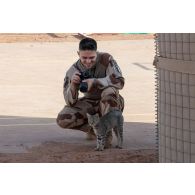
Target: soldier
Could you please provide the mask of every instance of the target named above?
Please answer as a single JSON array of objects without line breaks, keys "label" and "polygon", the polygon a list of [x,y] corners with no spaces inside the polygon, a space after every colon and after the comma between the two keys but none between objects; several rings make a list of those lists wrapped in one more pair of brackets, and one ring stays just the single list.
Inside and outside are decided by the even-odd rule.
[{"label": "soldier", "polygon": [[[119,90],[123,88],[124,84],[124,79],[122,76],[121,70],[114,59],[110,54],[97,51],[97,44],[95,40],[91,38],[85,38],[80,41],[78,54],[79,60],[72,65],[67,72],[64,81],[63,91],[64,97],[66,103],[65,107],[61,110],[57,117],[57,123],[61,128],[75,129],[83,131],[87,133],[87,139],[94,139],[95,135],[93,130],[88,124],[86,113],[89,112],[92,107],[94,111],[99,113],[100,117],[112,110],[118,109],[123,111],[124,105],[124,100],[120,94],[119,95]],[[88,86],[82,98],[78,98],[79,94],[79,88],[81,91],[81,84],[85,83]],[[109,137],[106,143],[107,147],[111,145],[112,137],[112,133],[110,133]],[[87,72],[89,77],[81,81],[81,76]]]}]

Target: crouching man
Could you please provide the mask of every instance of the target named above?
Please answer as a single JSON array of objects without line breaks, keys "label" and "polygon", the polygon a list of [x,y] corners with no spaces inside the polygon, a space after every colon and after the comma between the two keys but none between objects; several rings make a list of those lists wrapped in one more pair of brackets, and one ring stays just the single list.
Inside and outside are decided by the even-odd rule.
[{"label": "crouching man", "polygon": [[[123,111],[124,107],[124,100],[120,94],[119,95],[119,90],[123,88],[124,84],[124,79],[122,75],[121,71],[117,63],[114,59],[110,54],[97,51],[97,44],[95,40],[91,38],[85,38],[80,41],[78,54],[79,58],[68,70],[64,79],[63,93],[66,104],[64,108],[60,112],[57,117],[57,124],[63,128],[81,130],[87,134],[87,139],[95,139],[95,135],[93,129],[89,126],[86,113],[91,108],[95,109],[96,112],[99,113],[100,117],[112,110],[119,110]],[[111,144],[112,138],[112,133],[110,133],[106,145],[108,148]],[[85,95],[81,98],[78,98],[79,96],[79,91]]]}]

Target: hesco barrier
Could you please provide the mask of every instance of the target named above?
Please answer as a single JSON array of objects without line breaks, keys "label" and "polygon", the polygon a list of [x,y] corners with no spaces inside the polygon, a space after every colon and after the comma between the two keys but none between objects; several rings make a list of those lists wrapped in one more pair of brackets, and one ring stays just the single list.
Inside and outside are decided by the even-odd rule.
[{"label": "hesco barrier", "polygon": [[156,55],[154,63],[156,67],[156,75],[157,111],[156,109],[157,117],[157,128],[158,148],[159,162],[195,162],[195,34],[187,33],[160,33],[155,35]]}]

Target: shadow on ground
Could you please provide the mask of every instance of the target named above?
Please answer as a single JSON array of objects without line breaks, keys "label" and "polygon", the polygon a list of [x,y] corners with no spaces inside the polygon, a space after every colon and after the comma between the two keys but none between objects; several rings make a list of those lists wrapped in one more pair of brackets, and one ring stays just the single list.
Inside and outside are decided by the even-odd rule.
[{"label": "shadow on ground", "polygon": [[[142,69],[150,71],[154,71],[154,69],[149,68],[146,66],[142,64],[136,62],[131,64],[138,66],[137,67],[143,68]],[[143,63],[146,64],[148,63]]]},{"label": "shadow on ground", "polygon": [[113,163],[118,162],[157,162],[157,158],[155,146],[155,137],[154,124],[152,123],[124,122],[124,149],[115,149],[114,146],[116,142],[115,137],[113,140],[113,147],[102,152],[93,151],[97,141],[87,141],[83,132],[75,130],[63,129],[57,126],[54,118],[41,118],[29,117],[7,116],[0,116],[0,162],[76,162],[109,162]]}]

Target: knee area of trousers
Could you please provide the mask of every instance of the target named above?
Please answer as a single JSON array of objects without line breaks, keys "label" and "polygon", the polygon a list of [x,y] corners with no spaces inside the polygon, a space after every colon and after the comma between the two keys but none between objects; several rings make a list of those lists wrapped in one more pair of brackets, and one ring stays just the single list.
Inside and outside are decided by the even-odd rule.
[{"label": "knee area of trousers", "polygon": [[118,95],[117,91],[110,87],[105,89],[102,91],[101,97],[101,101],[103,102],[108,101],[116,101],[118,99]]},{"label": "knee area of trousers", "polygon": [[60,114],[62,115],[58,115],[56,121],[56,122],[59,126],[63,128],[67,128],[69,125],[69,124],[73,122],[72,119],[72,115],[70,114]]},{"label": "knee area of trousers", "polygon": [[112,87],[107,87],[109,88],[106,88],[102,91],[101,96],[101,98],[103,98],[110,95],[117,96],[118,93],[117,90]]}]

